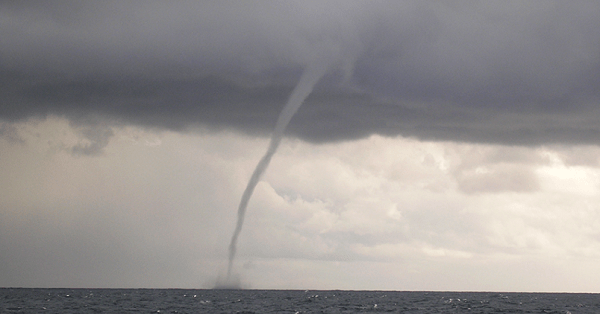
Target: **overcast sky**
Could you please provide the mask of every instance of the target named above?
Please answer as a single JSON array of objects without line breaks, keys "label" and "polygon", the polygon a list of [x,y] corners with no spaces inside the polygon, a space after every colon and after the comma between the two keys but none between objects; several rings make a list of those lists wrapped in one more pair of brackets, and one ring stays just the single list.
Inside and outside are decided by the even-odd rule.
[{"label": "overcast sky", "polygon": [[600,292],[600,61],[600,5],[595,1],[264,1],[101,1],[0,1],[0,287],[150,287],[211,288],[226,273],[227,247],[235,225],[238,202],[254,168],[266,149],[278,116],[306,66],[326,63],[327,70],[287,128],[283,142],[252,197],[238,247],[235,272],[243,286],[254,288],[540,291]]}]

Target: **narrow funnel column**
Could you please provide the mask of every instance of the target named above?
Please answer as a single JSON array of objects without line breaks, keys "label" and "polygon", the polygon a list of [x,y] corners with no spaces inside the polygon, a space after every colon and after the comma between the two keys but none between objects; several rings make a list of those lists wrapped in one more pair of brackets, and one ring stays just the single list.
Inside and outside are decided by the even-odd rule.
[{"label": "narrow funnel column", "polygon": [[314,63],[306,68],[298,83],[292,92],[288,101],[279,116],[268,149],[257,165],[242,196],[238,209],[238,217],[237,222],[229,247],[229,260],[227,276],[227,282],[230,278],[233,264],[236,253],[237,241],[242,228],[248,203],[259,180],[268,166],[282,139],[285,129],[294,115],[312,91],[315,85],[326,72],[328,67],[321,63]]}]

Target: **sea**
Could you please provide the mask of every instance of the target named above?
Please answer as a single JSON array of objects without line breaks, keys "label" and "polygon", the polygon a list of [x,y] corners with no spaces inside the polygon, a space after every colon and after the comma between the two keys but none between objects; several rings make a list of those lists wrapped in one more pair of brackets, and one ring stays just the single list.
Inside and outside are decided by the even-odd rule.
[{"label": "sea", "polygon": [[563,313],[600,313],[600,294],[572,293],[510,293],[488,292],[414,292],[392,291],[298,290],[248,290],[144,289],[68,289],[0,288],[0,313],[242,313],[246,314],[255,313]]}]

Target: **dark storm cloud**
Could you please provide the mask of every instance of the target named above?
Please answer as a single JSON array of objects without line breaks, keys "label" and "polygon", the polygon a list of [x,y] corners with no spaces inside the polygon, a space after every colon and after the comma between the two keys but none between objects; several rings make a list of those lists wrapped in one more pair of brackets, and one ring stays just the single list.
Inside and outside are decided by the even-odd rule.
[{"label": "dark storm cloud", "polygon": [[[414,136],[418,138],[519,144],[600,142],[600,5],[593,1],[555,1],[533,2],[514,1],[374,2],[175,2],[127,1],[90,3],[88,2],[3,2],[0,11],[0,118],[8,122],[53,114],[66,116],[79,125],[93,117],[116,123],[184,130],[198,125],[214,129],[232,129],[255,134],[269,134],[282,107],[305,65],[316,59],[333,58],[331,70],[301,108],[288,128],[288,134],[316,143],[359,138],[373,134]],[[105,126],[100,130],[88,130],[91,146],[81,147],[82,153],[96,153],[110,136]]]}]

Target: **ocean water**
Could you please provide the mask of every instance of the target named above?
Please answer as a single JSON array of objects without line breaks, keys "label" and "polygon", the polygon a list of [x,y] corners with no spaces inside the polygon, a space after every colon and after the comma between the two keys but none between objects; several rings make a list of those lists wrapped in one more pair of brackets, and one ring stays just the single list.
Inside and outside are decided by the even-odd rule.
[{"label": "ocean water", "polygon": [[370,291],[262,290],[198,290],[176,289],[54,289],[0,288],[0,313],[451,313],[600,313],[600,294],[534,293],[453,292],[418,292]]}]

